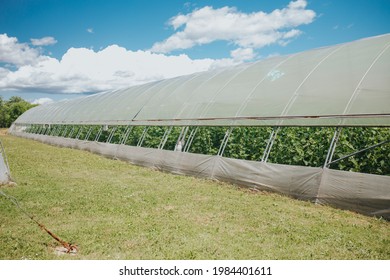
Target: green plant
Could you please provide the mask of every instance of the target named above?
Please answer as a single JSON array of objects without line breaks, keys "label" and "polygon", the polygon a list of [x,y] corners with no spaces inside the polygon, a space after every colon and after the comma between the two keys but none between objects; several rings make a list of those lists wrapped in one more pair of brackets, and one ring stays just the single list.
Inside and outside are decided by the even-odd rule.
[{"label": "green plant", "polygon": [[[323,167],[335,129],[331,127],[281,127],[278,131],[268,161],[274,163],[318,167]],[[272,130],[272,127],[234,127],[230,135],[228,142],[224,151],[223,156],[232,158],[250,160],[261,160]],[[89,140],[92,141],[96,139],[100,142],[107,142],[121,144],[129,126],[73,125],[33,125],[27,131],[56,135]],[[180,127],[156,126],[133,126],[125,141],[126,145],[135,146],[139,144],[143,147],[158,148],[167,132],[170,132],[163,148],[167,150],[173,150],[180,135],[185,135],[185,142],[189,140],[189,136],[195,127],[184,128]],[[335,169],[385,175],[390,175],[390,165],[388,161],[390,154],[390,145],[386,144],[334,163],[330,167]],[[374,144],[390,139],[390,130],[386,128],[355,128],[343,128],[332,159],[336,159],[357,151]],[[192,153],[217,155],[222,142],[229,127],[198,127],[194,138],[188,151]]]}]

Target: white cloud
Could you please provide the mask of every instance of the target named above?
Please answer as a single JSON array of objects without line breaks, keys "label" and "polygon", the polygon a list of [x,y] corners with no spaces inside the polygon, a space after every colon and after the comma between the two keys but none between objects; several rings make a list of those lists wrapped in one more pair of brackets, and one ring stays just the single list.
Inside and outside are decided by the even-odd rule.
[{"label": "white cloud", "polygon": [[289,3],[287,7],[267,13],[261,11],[253,13],[244,13],[239,11],[233,7],[225,7],[217,9],[207,6],[184,15],[180,14],[170,19],[168,23],[176,32],[164,41],[155,43],[151,49],[153,52],[168,53],[174,50],[187,49],[197,45],[203,45],[220,40],[227,41],[236,45],[243,49],[249,50],[249,48],[256,49],[275,43],[284,45],[301,34],[302,32],[295,28],[301,25],[311,23],[317,14],[312,10],[306,9],[307,3],[305,0],[297,0]]},{"label": "white cloud", "polygon": [[234,61],[237,61],[242,62],[240,61],[250,60],[254,58],[256,54],[254,52],[252,48],[239,48],[230,52],[231,56],[232,57]]},{"label": "white cloud", "polygon": [[[172,18],[169,22],[176,32],[164,41],[155,44],[150,51],[131,51],[117,45],[110,45],[97,51],[86,48],[71,48],[59,59],[41,53],[43,46],[53,44],[57,41],[52,37],[46,37],[39,39],[31,39],[32,44],[20,43],[16,37],[10,37],[6,34],[0,34],[0,89],[33,91],[38,92],[71,93],[96,92],[124,87],[232,65],[255,58],[258,49],[270,44],[286,45],[302,33],[297,27],[303,24],[308,24],[314,20],[315,12],[306,9],[307,4],[305,0],[298,0],[289,3],[287,7],[275,10],[269,13],[262,12],[246,13],[239,12],[236,8],[226,7],[216,9],[207,6],[184,15],[179,15]],[[185,55],[170,55],[164,54],[173,50],[190,48],[196,45],[208,44],[217,40],[224,40],[234,46],[229,58],[219,59],[192,59]],[[88,27],[87,32],[93,33],[93,29]],[[50,100],[36,100],[36,102],[45,102]]]},{"label": "white cloud", "polygon": [[284,33],[283,35],[283,39],[291,39],[296,37],[302,34],[302,31],[295,29],[293,29],[289,31]]},{"label": "white cloud", "polygon": [[56,41],[55,38],[51,37],[42,37],[44,38],[36,39],[31,39],[31,41],[32,45],[37,46],[44,46],[53,45],[57,43],[57,39]]},{"label": "white cloud", "polygon": [[45,98],[40,98],[36,99],[30,103],[35,104],[41,105],[44,104],[49,104],[54,102],[54,100],[50,98],[44,97]]},{"label": "white cloud", "polygon": [[40,55],[38,49],[30,48],[28,44],[24,43],[19,43],[16,37],[10,37],[6,34],[0,34],[0,63],[9,63],[17,66],[28,65],[34,64],[45,58]]},{"label": "white cloud", "polygon": [[293,1],[289,3],[288,7],[294,9],[303,9],[305,8],[307,4],[306,0],[295,0],[297,1]]},{"label": "white cloud", "polygon": [[[70,48],[59,60],[52,57],[40,55],[38,51],[23,44],[18,43],[16,38],[10,38],[4,33],[0,42],[0,50],[8,49],[9,56],[5,56],[0,62],[13,64],[17,69],[0,67],[0,89],[31,90],[37,91],[70,93],[95,92],[114,89],[187,74],[207,70],[211,67],[216,67],[215,60],[209,59],[202,59],[192,60],[186,55],[173,56],[153,53],[149,51],[132,51],[116,45],[109,46],[99,51],[85,48]],[[1,44],[3,40],[7,44]],[[27,56],[27,52],[32,54]]]}]

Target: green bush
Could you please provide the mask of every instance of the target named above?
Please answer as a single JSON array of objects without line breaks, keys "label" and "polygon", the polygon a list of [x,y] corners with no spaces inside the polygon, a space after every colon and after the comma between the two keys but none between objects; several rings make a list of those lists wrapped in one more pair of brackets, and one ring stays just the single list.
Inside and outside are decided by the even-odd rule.
[{"label": "green bush", "polygon": [[31,104],[28,102],[19,97],[14,96],[9,99],[8,101],[4,101],[2,97],[0,95],[0,127],[2,128],[6,128],[10,127],[13,122],[22,114],[29,109],[36,106],[36,105]]}]

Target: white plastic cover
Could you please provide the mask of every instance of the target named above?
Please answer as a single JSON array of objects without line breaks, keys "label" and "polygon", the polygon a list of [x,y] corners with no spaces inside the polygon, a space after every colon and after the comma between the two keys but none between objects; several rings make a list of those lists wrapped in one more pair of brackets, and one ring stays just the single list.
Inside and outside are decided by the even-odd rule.
[{"label": "white plastic cover", "polygon": [[6,161],[6,157],[4,153],[4,150],[0,140],[0,185],[6,184],[10,182],[11,180],[10,175],[10,171]]},{"label": "white plastic cover", "polygon": [[189,75],[67,101],[46,105],[42,105],[29,110],[17,119],[16,123],[65,124],[115,124],[152,125],[195,125],[296,126],[390,126],[390,33],[353,42],[304,52],[292,55],[275,57],[253,63],[244,64],[234,67]]}]

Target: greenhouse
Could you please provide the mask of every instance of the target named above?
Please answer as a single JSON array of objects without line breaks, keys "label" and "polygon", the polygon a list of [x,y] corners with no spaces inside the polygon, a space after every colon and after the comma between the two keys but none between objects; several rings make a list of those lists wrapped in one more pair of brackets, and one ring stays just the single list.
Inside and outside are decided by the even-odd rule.
[{"label": "greenhouse", "polygon": [[4,148],[0,140],[0,186],[4,184],[8,184],[11,180],[10,173],[10,171],[5,153]]},{"label": "greenhouse", "polygon": [[390,119],[390,33],[339,45],[317,49],[291,55],[274,57],[256,62],[179,77],[35,107],[22,114],[11,127],[10,133],[54,145],[81,149],[140,165],[174,173],[196,176],[231,182],[235,184],[257,189],[282,193],[292,197],[390,219],[390,167],[389,163]]}]

